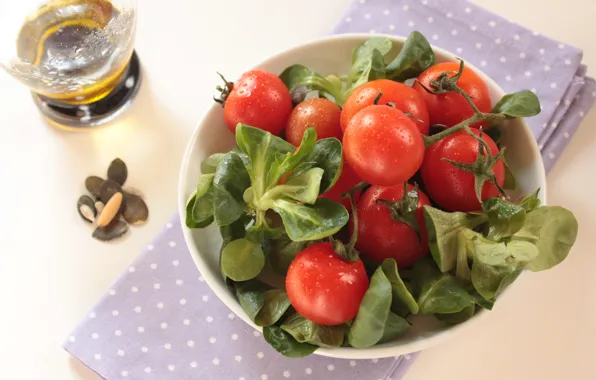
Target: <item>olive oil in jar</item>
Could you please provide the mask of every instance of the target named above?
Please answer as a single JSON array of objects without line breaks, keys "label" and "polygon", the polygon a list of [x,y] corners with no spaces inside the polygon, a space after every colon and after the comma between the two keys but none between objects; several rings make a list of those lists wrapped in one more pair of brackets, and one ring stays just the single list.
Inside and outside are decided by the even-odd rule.
[{"label": "olive oil in jar", "polygon": [[74,104],[88,104],[101,99],[111,92],[120,81],[132,54],[134,34],[134,9],[117,9],[109,0],[51,0],[26,19],[20,31],[17,41],[17,53],[20,60],[26,64],[18,77],[34,91],[49,98],[65,103]]}]

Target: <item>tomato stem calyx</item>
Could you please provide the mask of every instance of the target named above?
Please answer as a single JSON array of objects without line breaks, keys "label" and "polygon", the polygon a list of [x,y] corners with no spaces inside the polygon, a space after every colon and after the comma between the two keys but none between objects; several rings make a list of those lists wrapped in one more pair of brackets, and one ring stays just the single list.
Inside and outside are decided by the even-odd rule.
[{"label": "tomato stem calyx", "polygon": [[404,112],[405,115],[411,118],[420,123],[424,123],[423,120],[422,120],[414,115],[414,114],[408,112]]},{"label": "tomato stem calyx", "polygon": [[483,114],[472,101],[471,97],[457,85],[457,82],[463,73],[464,67],[464,61],[460,59],[460,66],[458,72],[452,77],[449,76],[448,72],[444,72],[439,75],[436,79],[431,81],[430,84],[434,91],[430,90],[424,86],[425,90],[433,94],[438,94],[450,92],[454,92],[458,93],[463,96],[468,103],[471,107],[475,115],[481,115]]},{"label": "tomato stem calyx", "polygon": [[469,135],[478,140],[478,154],[475,163],[464,163],[442,158],[442,159],[460,169],[474,174],[475,180],[475,192],[479,202],[482,203],[482,190],[485,183],[488,182],[497,188],[501,195],[506,196],[505,192],[502,187],[498,184],[496,177],[493,170],[494,166],[503,158],[505,148],[501,149],[497,154],[493,156],[490,151],[490,148],[482,137],[482,129],[480,129],[479,135],[472,133]]},{"label": "tomato stem calyx", "polygon": [[213,97],[214,101],[222,105],[222,108],[225,104],[226,100],[233,88],[233,82],[230,82],[226,80],[226,79],[221,73],[217,72],[217,73],[224,82],[224,86],[219,86],[221,85],[216,86],[216,90],[220,93],[219,97]]},{"label": "tomato stem calyx", "polygon": [[380,88],[379,90],[379,94],[374,98],[373,103],[374,105],[378,105],[378,103],[383,94],[382,90]]},{"label": "tomato stem calyx", "polygon": [[347,198],[350,194],[354,195],[357,193],[361,192],[370,185],[366,182],[362,181],[347,191],[341,194],[339,198],[343,199]]},{"label": "tomato stem calyx", "polygon": [[418,222],[416,218],[415,213],[418,207],[419,198],[418,187],[416,183],[412,190],[408,191],[408,184],[407,180],[404,184],[404,189],[402,197],[399,201],[391,201],[383,199],[378,199],[375,203],[384,205],[389,211],[393,220],[397,222],[402,222],[406,224],[414,230],[420,239],[420,234]]}]

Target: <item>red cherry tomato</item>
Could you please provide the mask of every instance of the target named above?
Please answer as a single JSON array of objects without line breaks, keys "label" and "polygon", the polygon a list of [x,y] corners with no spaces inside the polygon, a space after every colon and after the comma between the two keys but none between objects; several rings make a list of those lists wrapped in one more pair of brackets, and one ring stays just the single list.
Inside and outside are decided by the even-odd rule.
[{"label": "red cherry tomato", "polygon": [[230,130],[235,133],[237,124],[242,123],[265,130],[276,135],[280,134],[284,127],[292,110],[292,102],[290,92],[278,76],[270,72],[262,70],[252,70],[245,73],[234,83],[232,89],[225,99],[224,108],[224,119]]},{"label": "red cherry tomato", "polygon": [[[481,209],[481,205],[477,198],[474,185],[475,181],[474,174],[456,167],[450,163],[443,160],[443,158],[462,163],[472,163],[476,161],[478,154],[479,142],[474,138],[464,131],[459,131],[433,144],[426,149],[424,160],[421,167],[421,177],[430,198],[443,208],[449,211],[460,211],[464,212],[477,211]],[[505,170],[503,161],[499,160],[493,169],[498,185],[503,186],[505,177]],[[498,196],[500,191],[493,185],[485,182],[482,191],[482,199]],[[493,156],[498,153],[498,148],[494,141],[487,135],[483,133],[483,139],[488,145]],[[479,135],[479,130],[471,129],[474,134]]]},{"label": "red cherry tomato", "polygon": [[[428,253],[428,238],[423,213],[423,205],[430,205],[429,199],[422,191],[418,190],[418,204],[415,215],[418,225],[420,236],[407,223],[393,219],[389,210],[384,204],[376,202],[380,199],[396,202],[401,200],[404,194],[404,184],[400,184],[388,187],[372,186],[364,193],[357,204],[358,232],[356,247],[360,253],[375,261],[380,262],[388,258],[395,259],[399,268],[405,268],[414,264],[416,260]],[[352,235],[354,228],[352,222],[349,230]],[[412,190],[413,186],[408,184],[408,191]]]},{"label": "red cherry tomato", "polygon": [[[350,190],[363,181],[354,171],[344,159],[342,171],[338,180],[334,186],[329,190],[321,195],[322,198],[327,198],[340,203],[350,212],[351,210],[351,205],[348,198],[341,198],[342,194]],[[359,193],[354,196],[356,202],[358,201]]]},{"label": "red cherry tomato", "polygon": [[369,281],[362,261],[348,262],[341,259],[334,251],[331,243],[327,242],[313,244],[297,254],[290,266],[286,278],[286,290],[291,303],[298,313],[315,323],[322,325],[339,325],[352,319],[357,315],[360,304],[369,285]]},{"label": "red cherry tomato", "polygon": [[285,132],[287,141],[296,146],[300,145],[305,130],[310,127],[314,127],[317,133],[317,139],[335,137],[341,141],[342,133],[340,125],[340,117],[341,111],[338,105],[327,99],[321,98],[314,98],[302,102],[293,109],[288,120]]},{"label": "red cherry tomato", "polygon": [[[474,112],[463,96],[460,94],[452,92],[434,95],[429,93],[422,87],[420,83],[432,90],[431,81],[437,79],[443,72],[448,72],[449,77],[455,76],[459,70],[459,63],[453,62],[446,62],[433,65],[418,76],[418,81],[416,81],[413,87],[423,98],[427,106],[430,117],[430,124],[442,124],[450,127],[473,116]],[[481,112],[491,112],[491,100],[488,88],[482,78],[469,68],[464,67],[463,73],[456,83],[460,88],[471,97],[472,101]],[[486,122],[474,123],[474,127],[486,126]]]},{"label": "red cherry tomato", "polygon": [[427,107],[422,97],[412,88],[402,83],[386,79],[378,79],[363,84],[356,88],[350,95],[345,102],[341,114],[341,127],[344,132],[349,122],[355,114],[364,108],[374,104],[374,101],[381,91],[382,95],[377,104],[383,105],[389,103],[393,103],[398,110],[413,115],[415,123],[422,134],[428,135],[429,131],[429,115]]},{"label": "red cherry tomato", "polygon": [[350,121],[343,136],[344,155],[347,161],[358,175],[365,181],[371,184],[387,186],[402,184],[414,175],[421,165],[424,154],[424,142],[415,122],[401,111],[387,105],[373,105],[360,110]]}]

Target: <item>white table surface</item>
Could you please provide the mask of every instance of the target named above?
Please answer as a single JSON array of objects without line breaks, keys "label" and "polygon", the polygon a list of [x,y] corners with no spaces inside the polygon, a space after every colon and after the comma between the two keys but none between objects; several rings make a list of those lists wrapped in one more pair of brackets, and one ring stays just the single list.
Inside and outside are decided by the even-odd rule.
[{"label": "white table surface", "polygon": [[[81,133],[62,132],[46,124],[33,104],[27,89],[2,71],[0,75],[0,269],[0,379],[71,380],[97,378],[62,350],[59,344],[133,258],[162,227],[168,217],[175,212],[178,169],[187,140],[198,120],[210,105],[218,69],[232,78],[264,57],[289,46],[326,34],[350,0],[303,0],[292,3],[274,0],[242,1],[140,0],[137,46],[145,74],[143,87],[132,108],[109,127]],[[579,219],[580,236],[568,260],[551,271],[530,275],[497,307],[483,324],[440,346],[424,351],[404,380],[596,379],[594,352],[596,348],[596,260],[593,237],[596,227],[596,203],[594,199],[596,148],[596,111],[592,111],[549,177],[549,203],[568,206]],[[145,192],[151,211],[150,221],[116,244],[101,244],[90,237],[90,227],[81,222],[75,210],[75,201],[84,190],[83,179],[90,174],[103,174],[112,158],[121,157],[129,164],[129,184]],[[538,0],[476,0],[480,4],[542,33],[585,49],[584,62],[588,64],[592,76],[596,75],[595,4],[586,0],[546,1]],[[11,2],[5,2],[2,11],[10,13]]]}]

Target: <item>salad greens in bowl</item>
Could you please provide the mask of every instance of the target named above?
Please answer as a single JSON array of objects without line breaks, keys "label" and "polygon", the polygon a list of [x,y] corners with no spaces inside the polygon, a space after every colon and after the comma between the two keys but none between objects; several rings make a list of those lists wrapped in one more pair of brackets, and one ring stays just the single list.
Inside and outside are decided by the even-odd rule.
[{"label": "salad greens in bowl", "polygon": [[539,98],[526,88],[509,95],[481,71],[441,49],[431,46],[422,33],[414,32],[406,38],[382,35],[342,35],[320,39],[274,55],[233,81],[223,75],[214,103],[189,142],[181,170],[179,201],[185,238],[195,263],[216,295],[240,318],[263,333],[263,338],[282,355],[298,358],[313,354],[344,358],[381,358],[413,352],[435,345],[486,317],[526,271],[545,271],[564,261],[575,241],[579,225],[572,213],[563,207],[545,205],[546,176],[538,147],[524,120],[540,113]]}]

